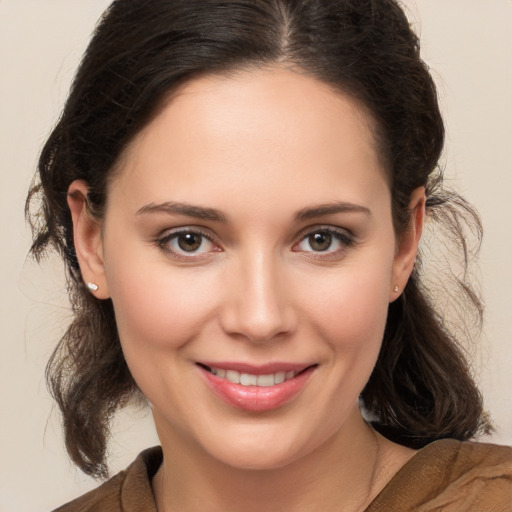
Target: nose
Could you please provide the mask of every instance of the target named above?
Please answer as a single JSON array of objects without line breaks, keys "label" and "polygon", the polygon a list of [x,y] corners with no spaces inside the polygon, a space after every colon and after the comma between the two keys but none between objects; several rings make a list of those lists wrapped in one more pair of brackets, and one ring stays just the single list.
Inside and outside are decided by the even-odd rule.
[{"label": "nose", "polygon": [[278,258],[261,254],[241,259],[237,262],[236,268],[232,268],[226,284],[224,305],[221,314],[221,321],[224,331],[231,335],[237,335],[255,343],[264,343],[273,341],[276,337],[290,334],[295,330],[297,319],[294,307],[288,298],[290,295],[283,270],[279,264]]}]

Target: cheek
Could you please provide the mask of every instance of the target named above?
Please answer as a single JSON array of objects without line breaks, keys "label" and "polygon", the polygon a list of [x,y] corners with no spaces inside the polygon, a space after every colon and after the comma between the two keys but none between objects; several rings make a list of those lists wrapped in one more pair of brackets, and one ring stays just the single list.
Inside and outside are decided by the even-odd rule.
[{"label": "cheek", "polygon": [[323,286],[316,288],[317,292],[310,295],[307,306],[314,324],[314,328],[330,347],[331,352],[341,354],[348,367],[358,364],[373,363],[379,352],[386,322],[388,306],[391,265],[380,265],[353,268],[333,276],[325,282]]},{"label": "cheek", "polygon": [[176,349],[183,345],[201,329],[206,321],[214,316],[215,304],[215,291],[218,287],[213,275],[205,273],[199,277],[187,269],[172,268],[164,262],[142,264],[134,259],[124,259],[111,265],[107,270],[107,277],[111,296],[114,306],[120,338],[125,351],[136,348],[141,345],[149,345],[155,349],[169,347]]},{"label": "cheek", "polygon": [[194,276],[185,269],[172,269],[166,264],[148,264],[141,266],[134,259],[117,262],[108,269],[107,277],[114,307],[119,335],[125,359],[133,377],[144,394],[152,403],[163,403],[172,402],[178,411],[182,398],[173,394],[172,390],[180,389],[179,371],[187,357],[189,344],[201,331],[208,328],[209,323],[215,316],[217,298],[214,291],[219,288],[214,281],[214,276]]},{"label": "cheek", "polygon": [[[315,407],[311,406],[310,415],[313,426],[319,437],[330,436],[339,429],[354,408],[374,368],[379,354],[388,311],[389,281],[388,266],[382,264],[371,266],[355,265],[349,269],[346,266],[322,281],[316,280],[316,287],[310,286],[312,293],[308,294],[308,301],[303,303],[304,308],[300,317],[309,319],[309,329],[306,334],[317,344],[325,372],[325,379],[322,383],[321,390],[315,397]],[[318,416],[316,412],[321,415],[321,427],[318,427]]]}]

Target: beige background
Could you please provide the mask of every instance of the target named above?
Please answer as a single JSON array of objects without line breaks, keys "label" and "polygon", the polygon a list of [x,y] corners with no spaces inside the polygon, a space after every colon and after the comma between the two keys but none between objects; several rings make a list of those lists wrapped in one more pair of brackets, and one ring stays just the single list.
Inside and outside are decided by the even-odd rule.
[{"label": "beige background", "polygon": [[[49,510],[95,485],[71,466],[64,453],[58,414],[54,411],[44,383],[44,365],[69,316],[60,266],[54,259],[40,267],[25,258],[31,240],[23,218],[23,203],[40,148],[59,112],[75,68],[93,27],[109,0],[0,0],[0,207],[1,211],[0,294],[0,328],[1,344],[0,371],[1,415],[0,511],[19,512]],[[494,441],[512,444],[512,289],[512,93],[512,0],[407,0],[406,4],[422,38],[423,52],[438,81],[448,132],[445,160],[450,177],[481,212],[486,231],[482,254],[480,275],[487,304],[486,325],[475,362],[488,407],[497,425]],[[157,443],[148,413],[138,412],[122,414],[117,423],[111,459],[113,472],[125,466],[141,448]]]}]

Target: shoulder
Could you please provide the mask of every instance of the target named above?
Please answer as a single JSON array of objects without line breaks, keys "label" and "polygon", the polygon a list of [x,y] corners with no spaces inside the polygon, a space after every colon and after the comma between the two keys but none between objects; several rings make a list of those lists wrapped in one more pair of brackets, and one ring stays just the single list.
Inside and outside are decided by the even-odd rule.
[{"label": "shoulder", "polygon": [[433,512],[463,512],[467,511],[512,512],[512,447],[470,442],[461,442],[449,439],[433,442],[415,454],[396,474],[368,508],[366,512],[378,512],[386,510]]},{"label": "shoulder", "polygon": [[162,461],[162,452],[160,447],[155,447],[142,452],[126,470],[122,471],[95,489],[68,503],[58,508],[53,512],[157,512],[151,487],[151,479],[156,472]]}]

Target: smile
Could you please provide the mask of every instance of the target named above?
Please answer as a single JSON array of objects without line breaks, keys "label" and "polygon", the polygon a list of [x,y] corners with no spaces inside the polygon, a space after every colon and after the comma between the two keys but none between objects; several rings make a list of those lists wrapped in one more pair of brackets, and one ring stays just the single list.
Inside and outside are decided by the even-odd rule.
[{"label": "smile", "polygon": [[207,368],[212,374],[229,381],[235,384],[239,384],[243,386],[254,386],[267,387],[282,383],[295,377],[298,372],[292,370],[287,372],[283,371],[262,375],[257,375],[248,373],[244,373],[234,370],[227,370],[220,368]]},{"label": "smile", "polygon": [[297,396],[305,387],[318,365],[292,365],[288,364],[272,365],[257,368],[239,364],[208,365],[203,363],[196,363],[209,389],[223,401],[235,408],[248,411],[259,412],[276,409],[287,403]]}]

